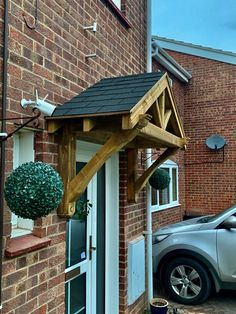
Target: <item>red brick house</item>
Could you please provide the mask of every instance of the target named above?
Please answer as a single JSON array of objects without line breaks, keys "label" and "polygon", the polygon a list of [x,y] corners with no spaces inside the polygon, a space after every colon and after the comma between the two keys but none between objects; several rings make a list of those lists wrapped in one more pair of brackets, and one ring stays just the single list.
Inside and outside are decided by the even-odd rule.
[{"label": "red brick house", "polygon": [[[193,170],[198,168],[187,163],[194,162],[196,153],[189,148],[186,154],[183,150],[173,156],[177,149],[185,149],[186,141],[181,121],[186,124],[190,145],[199,145],[199,156],[208,160],[208,154],[214,160],[220,156],[207,151],[203,143],[203,137],[193,142],[200,132],[192,133],[197,126],[189,125],[194,111],[193,100],[201,104],[202,88],[207,91],[207,97],[213,101],[212,83],[223,69],[222,79],[217,85],[220,97],[224,98],[225,88],[235,81],[234,65],[175,52],[169,50],[164,63],[154,56],[154,73],[146,74],[147,66],[148,16],[147,1],[127,0],[99,0],[87,1],[69,0],[51,1],[5,0],[0,3],[2,34],[1,45],[2,49],[1,62],[3,77],[1,84],[1,205],[0,226],[2,242],[1,283],[1,298],[0,311],[5,314],[20,313],[84,313],[88,314],[121,313],[143,313],[150,293],[147,287],[148,261],[145,255],[151,228],[146,209],[153,210],[153,227],[182,219],[185,210],[198,211],[203,204],[210,204],[211,212],[215,210],[213,197],[211,203],[204,203],[205,187],[199,198],[199,184],[194,181],[191,189]],[[41,161],[49,164],[59,171],[63,178],[65,193],[61,207],[47,216],[34,221],[22,219],[13,215],[4,201],[3,192],[5,178],[18,166],[27,161]],[[161,194],[146,192],[145,186],[152,170],[164,161],[172,179],[169,189]],[[41,101],[48,93],[47,103],[57,105],[51,117],[45,119],[43,113],[33,121],[27,123],[34,114],[31,108],[22,108],[20,100],[35,102],[36,89]],[[227,150],[235,135],[233,129],[227,128],[227,134],[222,133],[229,143],[225,150],[225,162],[217,165],[216,173],[233,173],[233,150]],[[83,224],[71,217],[80,194],[93,203],[93,207]],[[225,183],[215,180],[228,194],[224,193],[217,200],[217,211],[232,201],[230,175]],[[231,89],[230,110],[225,112],[225,117],[230,120],[233,115],[235,90]],[[209,86],[205,85],[204,71],[210,61],[209,71],[216,70],[209,76]],[[213,174],[209,172],[206,184],[211,187]],[[156,148],[154,158],[147,149]],[[153,158],[154,166],[146,170],[146,163],[151,164]],[[173,91],[168,77],[166,70],[173,82]],[[220,103],[218,108],[222,113],[223,107]],[[206,169],[201,166],[203,176]],[[209,188],[208,200],[212,195]],[[195,67],[198,60],[200,68]]]},{"label": "red brick house", "polygon": [[[236,150],[235,124],[236,78],[236,53],[214,49],[153,36],[153,71],[166,70],[172,80],[172,84],[178,108],[181,114],[188,142],[187,150],[182,154],[176,157],[179,170],[179,196],[181,207],[175,207],[160,211],[163,206],[154,210],[153,217],[153,228],[155,229],[161,224],[177,221],[185,214],[214,214],[227,208],[236,202],[235,188],[236,184],[235,168]],[[213,135],[222,136],[226,142],[224,149],[216,150],[209,149],[206,144],[206,139]]]},{"label": "red brick house", "polygon": [[[84,313],[88,314],[121,313],[142,313],[147,306],[145,245],[146,217],[146,193],[144,188],[153,170],[177,150],[185,148],[186,142],[182,125],[175,103],[168,77],[164,72],[147,74],[147,56],[146,52],[148,32],[147,1],[128,0],[52,1],[5,0],[0,3],[3,38],[1,40],[1,65],[3,76],[1,87],[2,94],[1,115],[1,176],[0,221],[2,258],[1,263],[1,296],[0,313]],[[41,161],[51,165],[61,173],[64,185],[64,197],[60,207],[47,216],[33,221],[20,218],[12,213],[5,203],[3,195],[4,182],[13,169],[28,161]],[[83,221],[74,218],[77,202],[81,194],[94,205]],[[167,149],[150,168],[146,169],[146,148]],[[51,113],[39,107],[39,103],[53,109]],[[33,112],[29,104],[39,109],[40,116]],[[52,116],[45,119],[44,114]]]}]

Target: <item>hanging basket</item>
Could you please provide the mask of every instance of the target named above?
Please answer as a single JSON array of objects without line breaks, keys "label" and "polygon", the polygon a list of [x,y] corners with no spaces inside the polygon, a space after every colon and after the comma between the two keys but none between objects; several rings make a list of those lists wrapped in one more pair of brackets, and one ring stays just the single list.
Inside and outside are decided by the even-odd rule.
[{"label": "hanging basket", "polygon": [[152,175],[149,180],[150,185],[155,189],[158,190],[163,190],[169,186],[170,182],[170,176],[168,172],[162,169],[157,169]]},{"label": "hanging basket", "polygon": [[36,219],[45,216],[58,207],[63,195],[63,184],[60,175],[48,164],[40,162],[29,162],[23,164],[14,170],[12,172],[5,182],[4,194],[7,204],[13,213],[23,218]]}]

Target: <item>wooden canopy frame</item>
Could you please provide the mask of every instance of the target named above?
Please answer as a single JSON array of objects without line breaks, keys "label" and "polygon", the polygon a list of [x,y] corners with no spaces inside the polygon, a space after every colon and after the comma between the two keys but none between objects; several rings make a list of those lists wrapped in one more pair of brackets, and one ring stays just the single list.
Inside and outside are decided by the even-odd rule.
[{"label": "wooden canopy frame", "polygon": [[[63,202],[58,210],[58,215],[62,217],[71,217],[75,211],[75,203],[80,197],[85,190],[89,182],[96,173],[113,154],[123,148],[128,148],[128,202],[136,202],[139,191],[144,188],[148,180],[157,167],[180,149],[185,149],[186,143],[186,138],[184,132],[177,110],[167,74],[165,74],[144,96],[132,109],[129,113],[113,113],[109,115],[103,116],[96,115],[72,117],[61,117],[61,119],[51,117],[47,120],[48,132],[53,133],[57,131],[61,132],[61,141],[59,145],[59,171],[63,179],[65,190]],[[80,172],[76,176],[76,140],[78,139],[96,143],[103,145]],[[136,169],[137,161],[137,149],[145,149],[147,148],[166,148],[163,154],[138,178]]]}]

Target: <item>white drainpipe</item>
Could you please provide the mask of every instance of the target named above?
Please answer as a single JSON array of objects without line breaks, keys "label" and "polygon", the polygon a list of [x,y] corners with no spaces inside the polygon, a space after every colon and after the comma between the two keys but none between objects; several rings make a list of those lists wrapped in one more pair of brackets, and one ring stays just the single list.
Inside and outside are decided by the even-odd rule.
[{"label": "white drainpipe", "polygon": [[[147,250],[147,275],[148,297],[148,301],[150,301],[153,297],[153,276],[152,253],[152,222],[151,201],[150,196],[151,196],[149,183],[148,185],[147,183],[147,207],[146,216],[147,224],[146,228]],[[146,71],[148,72],[152,72],[152,57],[151,34],[151,0],[147,0],[147,62]],[[152,150],[147,148],[146,152],[147,164],[148,168],[151,163],[151,154]]]}]

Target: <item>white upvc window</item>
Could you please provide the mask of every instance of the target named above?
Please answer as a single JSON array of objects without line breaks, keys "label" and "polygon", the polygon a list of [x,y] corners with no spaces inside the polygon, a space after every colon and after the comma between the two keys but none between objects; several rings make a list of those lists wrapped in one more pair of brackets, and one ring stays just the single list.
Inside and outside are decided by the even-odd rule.
[{"label": "white upvc window", "polygon": [[112,0],[113,3],[120,9],[121,9],[121,0]]},{"label": "white upvc window", "polygon": [[[15,169],[22,164],[26,162],[35,161],[34,142],[34,132],[28,130],[24,130],[13,135],[13,169]],[[11,221],[12,225],[12,230],[11,237],[16,237],[32,233],[33,227],[33,220],[21,218],[12,213],[12,217]]]},{"label": "white upvc window", "polygon": [[156,190],[151,187],[151,196],[150,194],[151,201],[151,205],[152,211],[156,211],[161,210],[168,208],[177,206],[179,205],[178,184],[178,165],[174,162],[170,160],[168,160],[160,166],[160,168],[166,171],[167,171],[170,176],[171,180],[169,186],[165,189],[160,191]]}]

